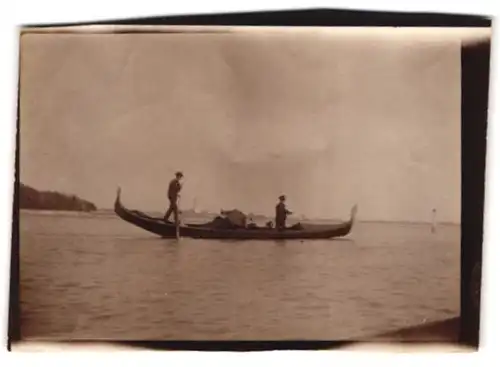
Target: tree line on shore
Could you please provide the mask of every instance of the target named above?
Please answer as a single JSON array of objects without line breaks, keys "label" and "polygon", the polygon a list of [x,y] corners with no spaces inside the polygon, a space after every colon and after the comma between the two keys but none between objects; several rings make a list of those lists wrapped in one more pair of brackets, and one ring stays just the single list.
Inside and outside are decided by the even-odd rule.
[{"label": "tree line on shore", "polygon": [[74,195],[70,195],[52,191],[40,191],[33,188],[22,183],[19,184],[19,209],[48,210],[75,211],[83,211],[88,212],[97,210],[96,205],[89,201],[80,198]]}]

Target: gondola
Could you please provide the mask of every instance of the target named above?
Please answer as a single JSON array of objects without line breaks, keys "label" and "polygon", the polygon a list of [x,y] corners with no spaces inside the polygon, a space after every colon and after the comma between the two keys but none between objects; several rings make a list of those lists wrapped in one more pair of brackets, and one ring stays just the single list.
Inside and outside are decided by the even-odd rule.
[{"label": "gondola", "polygon": [[[277,240],[284,239],[288,240],[323,239],[329,239],[347,236],[351,231],[354,223],[357,210],[356,204],[351,210],[351,217],[349,221],[338,224],[328,225],[302,225],[300,229],[295,226],[281,230],[266,227],[229,229],[215,228],[209,223],[201,224],[181,224],[179,227],[179,236],[183,237],[199,239],[217,239],[240,240]],[[115,214],[125,221],[156,235],[166,238],[177,238],[176,224],[166,222],[161,218],[156,218],[140,211],[127,209],[121,202],[121,190],[118,189],[114,207]]]}]

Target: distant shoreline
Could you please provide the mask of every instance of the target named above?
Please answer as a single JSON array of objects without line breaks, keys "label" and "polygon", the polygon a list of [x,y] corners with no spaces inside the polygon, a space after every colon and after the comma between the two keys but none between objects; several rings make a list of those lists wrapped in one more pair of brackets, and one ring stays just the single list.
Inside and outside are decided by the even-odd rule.
[{"label": "distant shoreline", "polygon": [[56,191],[40,191],[24,184],[20,182],[18,195],[19,201],[19,209],[35,210],[42,211],[62,211],[85,212],[92,212],[97,210],[97,206],[91,202],[80,198],[75,195],[64,194]]},{"label": "distant shoreline", "polygon": [[[357,220],[358,223],[373,224],[395,224],[418,225],[424,225],[428,226],[432,225],[432,222],[404,221],[372,220]],[[32,214],[50,215],[67,214],[71,214],[78,213],[78,211],[64,210],[55,210],[47,209],[49,210],[38,209],[20,208],[20,211]],[[299,220],[291,217],[289,221],[296,222],[327,223],[343,222],[339,219],[307,219]],[[219,214],[211,213],[203,213],[201,214],[190,215],[186,217],[194,220],[199,219],[204,219],[217,216]],[[113,209],[97,209],[97,210],[87,213],[93,215],[110,215],[114,216],[115,214]],[[461,226],[461,223],[445,222],[439,222],[435,225],[442,226]],[[163,213],[154,211],[148,212],[148,214],[155,216],[161,217]],[[274,218],[259,218],[259,221],[272,220]]]}]

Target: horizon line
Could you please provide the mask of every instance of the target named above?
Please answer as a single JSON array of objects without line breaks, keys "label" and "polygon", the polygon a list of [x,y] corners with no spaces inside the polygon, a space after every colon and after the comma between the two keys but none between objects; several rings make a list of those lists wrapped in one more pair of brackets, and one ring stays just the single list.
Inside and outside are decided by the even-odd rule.
[{"label": "horizon line", "polygon": [[[421,224],[432,225],[432,221],[407,220],[403,219],[356,219],[357,222],[368,223],[391,223],[414,224]],[[333,218],[306,218],[300,219],[296,217],[291,217],[290,220],[323,221],[345,221],[345,219]],[[51,212],[74,213],[79,213],[79,211],[48,210],[31,209],[23,208],[19,208],[20,211],[43,212]],[[461,222],[447,221],[439,221],[435,224],[448,225],[461,225]],[[95,212],[110,212],[114,213],[114,208],[98,208]],[[258,216],[263,217],[266,219],[272,219],[272,216],[261,214],[254,214],[254,216]],[[208,211],[201,211],[204,213],[196,213],[199,214],[218,215],[220,214]],[[161,211],[157,210],[150,210],[149,213],[161,213]],[[191,211],[194,209],[189,209],[187,210]]]}]

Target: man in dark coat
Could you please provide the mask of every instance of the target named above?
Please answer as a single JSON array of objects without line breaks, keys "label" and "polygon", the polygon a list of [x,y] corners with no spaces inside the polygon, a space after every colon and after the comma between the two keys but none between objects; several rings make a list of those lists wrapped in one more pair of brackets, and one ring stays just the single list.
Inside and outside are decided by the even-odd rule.
[{"label": "man in dark coat", "polygon": [[165,222],[168,222],[171,215],[174,214],[174,219],[176,224],[180,223],[179,222],[179,217],[178,202],[179,194],[182,188],[180,180],[184,177],[183,176],[182,172],[177,172],[174,179],[170,182],[168,190],[169,207],[166,213],[164,218]]},{"label": "man in dark coat", "polygon": [[284,230],[286,227],[286,219],[288,215],[292,214],[292,212],[287,209],[285,204],[286,198],[283,194],[279,198],[279,202],[276,206],[276,213],[275,218],[276,228],[279,230]]}]

